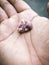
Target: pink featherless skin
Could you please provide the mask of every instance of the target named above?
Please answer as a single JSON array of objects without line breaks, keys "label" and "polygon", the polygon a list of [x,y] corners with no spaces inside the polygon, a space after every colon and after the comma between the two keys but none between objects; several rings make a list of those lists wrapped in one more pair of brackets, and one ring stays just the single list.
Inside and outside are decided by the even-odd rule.
[{"label": "pink featherless skin", "polygon": [[32,29],[32,23],[29,21],[24,21],[20,22],[20,24],[18,26],[18,31],[20,34],[31,31]]}]

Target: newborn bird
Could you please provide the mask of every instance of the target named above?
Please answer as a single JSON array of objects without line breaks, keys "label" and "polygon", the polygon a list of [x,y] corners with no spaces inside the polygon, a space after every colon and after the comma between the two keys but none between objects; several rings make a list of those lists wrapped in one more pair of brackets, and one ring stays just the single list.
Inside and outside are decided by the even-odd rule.
[{"label": "newborn bird", "polygon": [[32,29],[32,25],[30,21],[21,21],[18,26],[18,31],[20,34],[30,31]]}]

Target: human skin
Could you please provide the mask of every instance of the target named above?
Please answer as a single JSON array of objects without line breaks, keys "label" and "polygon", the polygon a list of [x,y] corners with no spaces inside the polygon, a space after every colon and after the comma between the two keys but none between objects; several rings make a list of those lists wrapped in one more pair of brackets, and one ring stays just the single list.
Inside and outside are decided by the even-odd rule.
[{"label": "human skin", "polygon": [[[3,65],[49,65],[49,19],[44,17],[39,16],[37,13],[32,10],[28,4],[27,4],[22,0],[7,0],[9,1],[5,0],[0,0],[0,13],[1,11],[0,16],[0,63]],[[31,31],[20,35],[17,31],[17,27],[18,23],[22,20],[33,20],[31,21],[32,23],[33,29]],[[33,18],[35,19],[32,19]]]},{"label": "human skin", "polygon": [[49,1],[47,4],[47,11],[49,15]]}]

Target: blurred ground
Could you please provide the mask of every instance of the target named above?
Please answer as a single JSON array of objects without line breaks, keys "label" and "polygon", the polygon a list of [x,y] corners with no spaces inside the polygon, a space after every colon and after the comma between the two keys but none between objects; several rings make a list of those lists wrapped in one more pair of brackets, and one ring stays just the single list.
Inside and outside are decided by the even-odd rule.
[{"label": "blurred ground", "polygon": [[48,4],[49,0],[23,0],[26,1],[32,8],[32,10],[33,8],[35,12],[36,11],[40,16],[44,16],[49,18],[49,16],[47,12],[47,7],[46,9],[47,5],[47,2]]}]

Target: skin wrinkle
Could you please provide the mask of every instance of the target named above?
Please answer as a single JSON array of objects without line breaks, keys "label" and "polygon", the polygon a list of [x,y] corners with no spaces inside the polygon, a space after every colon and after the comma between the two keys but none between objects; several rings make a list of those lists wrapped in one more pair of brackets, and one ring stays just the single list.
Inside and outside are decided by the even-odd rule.
[{"label": "skin wrinkle", "polygon": [[33,65],[32,58],[31,60],[31,55],[29,47],[27,40],[25,36],[25,35],[24,33],[24,38],[27,46],[28,48],[28,52],[29,52],[32,65]]},{"label": "skin wrinkle", "polygon": [[40,58],[34,45],[32,39],[32,30],[30,33],[30,39],[32,43],[32,45],[35,51],[38,58],[42,65],[44,65]]},{"label": "skin wrinkle", "polygon": [[[2,40],[0,40],[0,42],[1,42],[9,38],[9,36],[11,36],[17,29],[16,30],[17,26],[16,26],[15,30],[11,33],[5,38]],[[4,23],[3,21],[2,24]],[[19,34],[18,37],[20,36]],[[19,21],[18,20],[18,22],[19,22]]]},{"label": "skin wrinkle", "polygon": [[[24,38],[26,43],[28,47],[28,49],[30,56],[32,65],[34,65],[34,64],[32,60],[31,51],[29,47],[29,42],[27,40],[26,34],[24,32]],[[31,36],[31,30],[29,33],[30,39],[30,43],[31,41],[30,45],[31,44],[34,49],[38,59],[39,60],[41,65],[45,65],[40,62],[42,61],[40,61],[36,51],[33,45],[32,45]]]},{"label": "skin wrinkle", "polygon": [[[1,40],[0,41],[1,42],[9,38],[15,31],[15,29],[10,35],[5,38]],[[21,36],[19,35],[18,35],[17,39]]]},{"label": "skin wrinkle", "polygon": [[[7,36],[7,37],[2,40],[0,40],[0,42],[1,42],[9,38],[9,36],[10,36],[14,33],[16,29],[11,33]],[[19,34],[17,38],[20,36]]]},{"label": "skin wrinkle", "polygon": [[[11,34],[12,36],[13,32],[12,32],[9,36],[0,41],[1,42],[2,42],[9,38]],[[19,39],[20,35],[19,35],[16,40]]]},{"label": "skin wrinkle", "polygon": [[31,20],[29,21],[31,21],[37,17],[38,17],[38,15],[34,15],[36,16],[33,16]]}]

